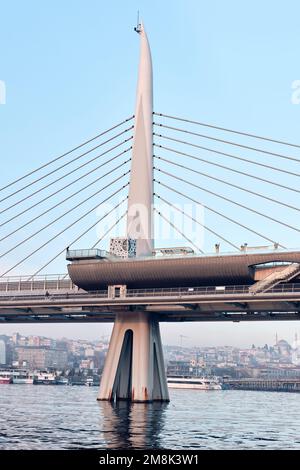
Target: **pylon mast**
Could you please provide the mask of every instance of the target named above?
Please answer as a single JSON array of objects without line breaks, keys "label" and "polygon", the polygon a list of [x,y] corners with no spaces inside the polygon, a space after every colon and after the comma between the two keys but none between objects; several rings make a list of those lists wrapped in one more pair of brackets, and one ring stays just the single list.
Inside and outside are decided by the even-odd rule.
[{"label": "pylon mast", "polygon": [[152,255],[153,247],[153,232],[152,228],[153,220],[153,112],[153,78],[151,53],[148,39],[142,22],[135,29],[140,36],[140,57],[136,98],[134,136],[133,143],[132,156],[127,219],[127,237],[136,240],[136,256],[142,256]]}]

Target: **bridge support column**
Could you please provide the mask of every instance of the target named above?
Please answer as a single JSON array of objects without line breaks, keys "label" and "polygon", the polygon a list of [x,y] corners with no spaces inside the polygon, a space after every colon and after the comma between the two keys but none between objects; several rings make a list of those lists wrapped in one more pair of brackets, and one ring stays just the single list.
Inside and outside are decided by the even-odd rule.
[{"label": "bridge support column", "polygon": [[169,397],[163,358],[163,353],[158,321],[151,316],[151,314],[144,312],[122,312],[117,314],[111,338],[108,352],[101,381],[98,400],[107,400],[111,401],[120,400],[128,400],[136,402],[169,401]]}]

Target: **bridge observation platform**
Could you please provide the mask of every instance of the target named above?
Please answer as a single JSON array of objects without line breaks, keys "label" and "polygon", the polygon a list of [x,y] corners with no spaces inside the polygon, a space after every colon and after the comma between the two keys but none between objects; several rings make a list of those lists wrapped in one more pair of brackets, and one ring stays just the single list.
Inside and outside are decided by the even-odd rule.
[{"label": "bridge observation platform", "polygon": [[[94,253],[95,249],[88,258],[85,250],[73,250],[67,254],[67,259],[72,261],[68,266],[69,275],[76,286],[88,291],[93,290],[104,289],[109,285],[121,284],[130,288],[169,287],[212,285],[251,284],[277,271],[282,271],[292,264],[300,266],[300,250],[279,250],[260,252],[245,252],[222,254],[213,254],[201,255],[188,253],[184,255],[152,256],[142,257],[122,258],[108,254],[104,254],[102,250],[97,250],[100,254]],[[297,270],[294,277],[300,275],[300,269]]]}]

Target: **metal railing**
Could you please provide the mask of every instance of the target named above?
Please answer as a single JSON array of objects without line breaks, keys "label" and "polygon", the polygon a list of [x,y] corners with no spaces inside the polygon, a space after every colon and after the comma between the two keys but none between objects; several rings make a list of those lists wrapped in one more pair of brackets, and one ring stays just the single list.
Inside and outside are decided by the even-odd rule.
[{"label": "metal railing", "polygon": [[[126,297],[139,297],[164,296],[170,296],[174,295],[181,296],[204,295],[213,295],[236,294],[249,294],[250,285],[233,285],[229,286],[216,286],[194,287],[169,288],[137,289],[131,289],[127,290]],[[265,293],[300,292],[300,284],[281,284],[283,285],[278,285],[270,289]]]},{"label": "metal railing", "polygon": [[[280,284],[262,293],[254,293],[249,291],[250,285],[213,286],[197,287],[154,288],[142,289],[127,289],[126,295],[121,297],[118,295],[109,298],[109,290],[85,291],[75,286],[70,279],[66,279],[60,276],[60,278],[51,280],[47,279],[29,281],[21,281],[17,285],[22,287],[22,282],[27,282],[26,289],[11,289],[10,287],[6,290],[4,282],[0,282],[0,293],[2,301],[6,298],[18,300],[34,298],[35,299],[44,299],[51,298],[55,299],[104,298],[112,300],[144,298],[174,297],[201,296],[250,295],[254,297],[264,294],[272,295],[282,294],[300,293],[300,283],[296,284]],[[58,292],[64,290],[68,292]]]},{"label": "metal railing", "polygon": [[69,250],[70,249],[66,250],[66,258],[67,260],[80,259],[88,259],[90,258],[95,259],[99,258],[98,259],[107,257],[107,251],[98,249],[85,249]]},{"label": "metal railing", "polygon": [[61,289],[78,290],[77,286],[75,286],[67,274],[54,274],[52,275],[40,275],[32,277],[28,276],[13,276],[2,278],[0,278],[0,292],[11,292],[15,291],[19,292],[26,291],[36,291],[59,290]]}]

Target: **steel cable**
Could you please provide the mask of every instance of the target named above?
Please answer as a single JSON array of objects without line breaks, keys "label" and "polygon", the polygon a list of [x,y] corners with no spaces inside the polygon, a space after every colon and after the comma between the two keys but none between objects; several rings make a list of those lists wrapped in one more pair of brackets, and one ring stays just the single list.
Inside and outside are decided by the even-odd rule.
[{"label": "steel cable", "polygon": [[83,191],[102,179],[109,175],[113,173],[120,168],[121,168],[131,160],[132,159],[128,159],[116,166],[108,172],[102,175],[86,185],[59,202],[49,208],[33,218],[22,225],[5,236],[0,239],[0,243],[1,242],[8,238],[22,229],[29,225],[33,222],[37,220],[44,215],[48,213],[65,202]]},{"label": "steel cable", "polygon": [[6,256],[13,251],[49,227],[66,216],[86,202],[90,200],[93,197],[99,194],[103,191],[122,178],[126,175],[130,173],[130,170],[120,176],[91,195],[79,203],[74,206],[66,212],[65,212],[51,221],[41,228],[8,250],[0,254],[0,258]]},{"label": "steel cable", "polygon": [[294,157],[293,157],[261,149],[237,143],[214,137],[201,134],[183,129],[178,128],[154,122],[153,125],[171,130],[188,134],[214,141],[238,147],[273,156],[275,156],[280,158],[298,162],[299,164],[300,160]]},{"label": "steel cable", "polygon": [[[69,244],[69,246],[73,245],[75,243],[93,228],[100,222],[109,215],[128,199],[127,197],[126,197],[103,216],[95,223],[94,223]],[[63,250],[62,250],[53,257],[29,278],[28,280],[32,279],[35,276],[39,273],[46,267],[49,265],[63,253],[66,249],[65,247]],[[125,216],[127,212],[125,212],[122,217],[120,217],[116,223],[102,236],[92,248],[93,248],[105,238],[105,237],[120,220]],[[63,279],[68,275],[66,274]]]},{"label": "steel cable", "polygon": [[162,197],[155,193],[154,194],[155,196],[160,199],[168,205],[176,210],[193,221],[201,226],[206,230],[215,235],[219,238],[224,241],[231,246],[239,251],[241,251],[239,247],[208,227],[200,222],[196,219],[183,211],[178,207],[177,207]]},{"label": "steel cable", "polygon": [[154,211],[162,218],[173,228],[186,240],[194,246],[195,249],[199,251],[203,254],[205,253],[198,247],[194,244],[192,240],[191,240],[182,232],[168,219],[159,211],[155,208],[154,207]]},{"label": "steel cable", "polygon": [[[202,203],[200,204],[206,209],[235,224],[260,237],[265,240],[270,242],[274,244],[274,245],[278,243],[278,247],[279,246],[283,248],[286,249],[286,247],[273,240],[257,231],[231,218],[220,212]],[[154,179],[155,182],[181,196],[182,196],[187,199],[196,204],[199,204],[199,202],[187,195],[173,188],[158,180]]]},{"label": "steel cable", "polygon": [[173,116],[155,112],[152,114],[159,116],[169,118],[171,119],[189,123],[198,125],[210,128],[227,132],[245,136],[248,137],[254,138],[279,144],[293,147],[298,148],[300,148],[300,144],[295,144],[284,141],[276,140],[272,138],[266,137],[240,131],[238,131],[214,125],[201,122]]},{"label": "steel cable", "polygon": [[[264,199],[269,201],[296,211],[300,212],[300,209],[296,207],[278,200],[259,193],[227,181],[210,175],[209,174],[192,169],[180,164],[156,155],[153,156],[158,159],[166,162],[174,166],[177,166],[184,169],[194,173],[222,183],[226,185],[240,190]],[[181,152],[175,152],[178,153],[183,153]]]},{"label": "steel cable", "polygon": [[[31,210],[52,197],[63,191],[69,187],[85,177],[101,168],[106,165],[110,163],[117,158],[126,153],[132,149],[132,147],[129,147],[115,156],[94,168],[81,176],[60,188],[44,198],[39,200],[35,203],[12,217],[1,224],[0,223],[0,227],[2,227],[8,223],[14,220],[20,216]],[[92,161],[90,161],[77,168],[71,172],[63,176],[61,179],[68,175],[72,173],[83,166],[84,166]],[[104,155],[103,153],[98,156]],[[45,187],[40,190],[47,188]]]},{"label": "steel cable", "polygon": [[255,165],[261,167],[266,168],[282,173],[297,177],[300,177],[300,173],[297,173],[269,165],[264,163],[258,162],[248,159],[231,154],[220,151],[185,141],[154,132],[153,135],[167,140],[172,141],[193,147],[199,149],[207,151],[216,154],[228,157],[236,160],[241,161]]},{"label": "steel cable", "polygon": [[0,191],[4,190],[9,187],[26,178],[55,162],[59,160],[73,152],[93,141],[108,133],[113,130],[130,121],[134,118],[134,115],[133,115],[108,129],[90,139],[75,147],[63,154],[55,158],[43,165],[33,170],[25,175],[13,181],[0,189]]},{"label": "steel cable", "polygon": [[[3,273],[0,277],[3,277],[15,268],[21,264],[32,256],[50,243],[55,239],[65,232],[67,230],[76,224],[88,215],[100,205],[106,202],[110,199],[117,194],[129,184],[128,182],[126,185],[124,185],[112,194],[99,203],[87,212],[82,216],[77,219],[70,224],[54,236],[41,245],[18,262],[13,266]],[[95,223],[94,226],[96,225]]]},{"label": "steel cable", "polygon": [[[1,203],[15,195],[21,192],[31,186],[56,172],[80,159],[84,156],[103,146],[119,137],[124,134],[130,131],[135,126],[131,126],[131,127],[126,129],[103,142],[76,157],[42,176],[41,177],[34,180],[23,187],[15,191],[9,195],[8,195],[0,200],[0,204]],[[131,139],[127,139],[122,142],[124,143],[126,142]],[[1,211],[0,213],[4,212],[5,211]],[[16,204],[19,203],[18,201]]]},{"label": "steel cable", "polygon": [[196,188],[202,191],[206,192],[215,196],[221,199],[231,203],[249,211],[279,224],[300,233],[300,229],[299,229],[279,220],[258,211],[242,204],[232,200],[232,199],[226,197],[205,188],[203,188],[195,184],[180,177],[174,175],[170,173],[155,167],[156,170],[160,172],[165,174]]}]

